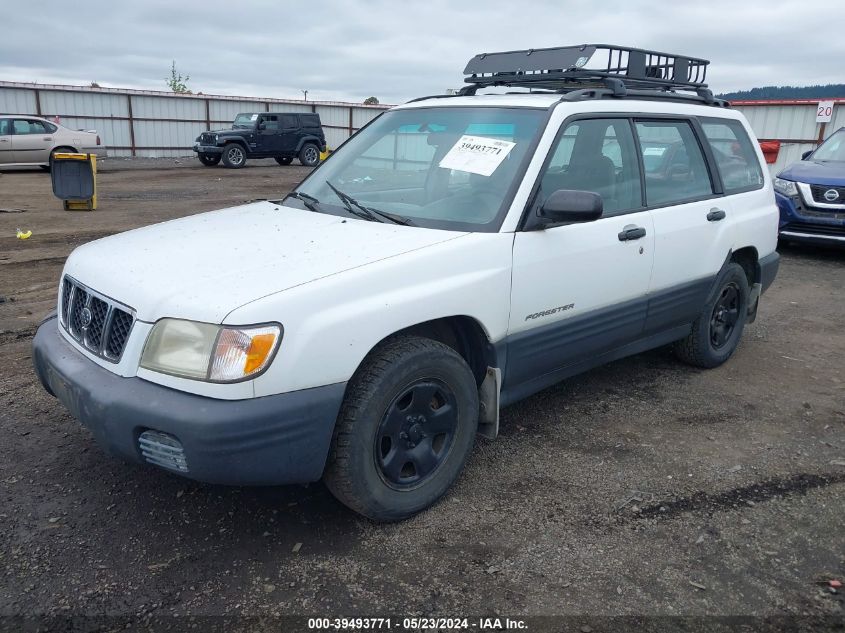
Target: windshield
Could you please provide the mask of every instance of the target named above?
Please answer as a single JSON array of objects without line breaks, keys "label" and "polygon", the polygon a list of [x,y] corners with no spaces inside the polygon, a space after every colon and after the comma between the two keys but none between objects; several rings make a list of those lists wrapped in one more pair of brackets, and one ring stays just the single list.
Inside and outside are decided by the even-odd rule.
[{"label": "windshield", "polygon": [[258,117],[258,114],[238,114],[235,119],[233,124],[233,128],[249,128],[254,127],[256,121]]},{"label": "windshield", "polygon": [[511,186],[519,181],[527,163],[528,152],[546,114],[545,109],[484,107],[438,107],[389,111],[345,143],[330,159],[311,174],[296,191],[319,201],[319,210],[348,215],[341,196],[352,197],[357,203],[410,220],[414,225],[455,230],[497,231],[512,195]]},{"label": "windshield", "polygon": [[845,129],[840,129],[828,138],[812,155],[812,160],[827,161],[845,162]]}]

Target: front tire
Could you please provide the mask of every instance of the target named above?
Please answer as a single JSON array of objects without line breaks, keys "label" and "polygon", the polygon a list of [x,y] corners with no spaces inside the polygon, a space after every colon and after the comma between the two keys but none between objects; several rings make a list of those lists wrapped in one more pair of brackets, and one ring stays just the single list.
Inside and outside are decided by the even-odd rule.
[{"label": "front tire", "polygon": [[674,344],[674,351],[681,360],[695,366],[705,368],[714,368],[724,363],[732,356],[738,345],[747,319],[749,300],[749,284],[744,270],[738,263],[730,262],[718,276],[714,289],[693,326],[691,333],[685,338]]},{"label": "front tire", "polygon": [[291,164],[293,159],[292,157],[276,157],[275,160],[278,164],[282,166],[286,166]]},{"label": "front tire", "polygon": [[210,167],[218,165],[221,160],[221,154],[216,154],[198,153],[198,157],[201,163],[206,166]]},{"label": "front tire", "polygon": [[320,152],[318,147],[312,143],[306,143],[301,149],[298,157],[300,162],[303,166],[312,167],[316,166],[319,162],[320,158]]},{"label": "front tire", "polygon": [[472,447],[478,424],[479,408],[476,380],[464,359],[453,349],[439,342],[419,337],[404,336],[388,340],[371,352],[350,382],[338,419],[324,481],[336,498],[353,510],[376,521],[397,521],[410,517],[435,503],[457,479]]},{"label": "front tire", "polygon": [[226,167],[236,169],[243,168],[246,163],[246,151],[244,147],[238,143],[229,143],[224,149],[222,156],[223,163]]}]

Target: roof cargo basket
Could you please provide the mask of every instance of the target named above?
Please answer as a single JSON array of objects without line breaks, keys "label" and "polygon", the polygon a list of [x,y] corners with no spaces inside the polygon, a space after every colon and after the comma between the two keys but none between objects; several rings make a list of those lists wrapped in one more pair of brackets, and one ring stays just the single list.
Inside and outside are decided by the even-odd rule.
[{"label": "roof cargo basket", "polygon": [[625,97],[630,90],[632,98],[646,96],[646,91],[669,93],[669,97],[677,90],[693,91],[695,95],[682,95],[699,101],[714,102],[713,98],[705,83],[708,60],[650,50],[603,44],[584,44],[586,45],[478,54],[470,60],[464,71],[466,85],[460,90],[461,94],[474,94],[478,88],[493,86],[510,86],[566,92],[597,88],[602,89],[597,93],[593,90],[591,96]]}]

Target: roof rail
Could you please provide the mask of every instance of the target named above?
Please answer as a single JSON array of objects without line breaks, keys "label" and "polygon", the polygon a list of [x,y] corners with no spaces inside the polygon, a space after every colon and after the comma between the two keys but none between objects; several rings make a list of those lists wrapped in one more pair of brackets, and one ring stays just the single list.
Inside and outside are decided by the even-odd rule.
[{"label": "roof rail", "polygon": [[709,94],[712,101],[712,93],[704,90],[708,60],[650,50],[603,44],[585,44],[585,45],[479,54],[471,59],[464,70],[466,84],[459,93],[472,96],[479,88],[491,86],[516,86],[566,92],[594,87],[612,91],[614,97],[624,97],[629,89],[660,91],[686,90],[695,92],[702,91],[702,101]]}]

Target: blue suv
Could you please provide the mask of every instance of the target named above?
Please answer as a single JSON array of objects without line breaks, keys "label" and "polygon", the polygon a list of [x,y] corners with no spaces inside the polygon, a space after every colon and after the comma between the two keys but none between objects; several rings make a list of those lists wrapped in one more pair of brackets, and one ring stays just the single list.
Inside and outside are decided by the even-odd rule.
[{"label": "blue suv", "polygon": [[845,127],[839,129],[814,151],[805,153],[801,161],[792,165],[780,173],[774,182],[775,196],[780,213],[779,236],[787,241],[839,244],[845,246]]}]

